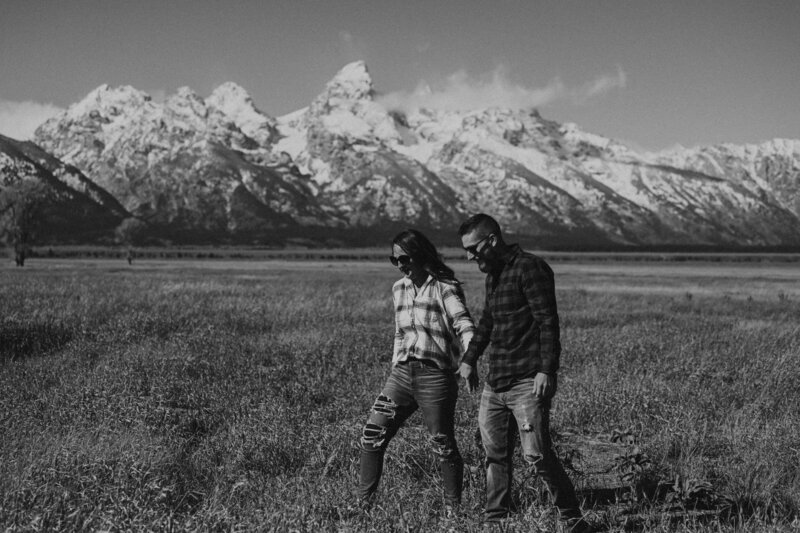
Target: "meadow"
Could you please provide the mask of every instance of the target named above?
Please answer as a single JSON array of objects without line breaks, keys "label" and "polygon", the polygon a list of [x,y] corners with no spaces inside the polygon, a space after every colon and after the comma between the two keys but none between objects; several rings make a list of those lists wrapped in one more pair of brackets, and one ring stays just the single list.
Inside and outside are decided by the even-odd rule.
[{"label": "meadow", "polygon": [[[171,531],[480,531],[484,489],[482,453],[475,439],[478,394],[460,393],[456,424],[467,475],[462,514],[452,517],[443,512],[441,481],[418,414],[413,417],[391,444],[376,507],[365,513],[352,506],[361,426],[388,373],[393,329],[390,288],[399,273],[385,261],[331,260],[141,260],[33,258],[25,268],[0,265],[0,525],[2,531]],[[562,369],[552,417],[553,438],[581,497],[587,517],[602,531],[792,531],[800,527],[800,264],[796,262],[586,262],[554,259],[562,330]],[[503,526],[506,531],[557,531],[557,520],[539,480],[527,476],[519,457],[515,487],[520,512]],[[454,262],[476,317],[482,307],[483,279],[472,264]]]}]

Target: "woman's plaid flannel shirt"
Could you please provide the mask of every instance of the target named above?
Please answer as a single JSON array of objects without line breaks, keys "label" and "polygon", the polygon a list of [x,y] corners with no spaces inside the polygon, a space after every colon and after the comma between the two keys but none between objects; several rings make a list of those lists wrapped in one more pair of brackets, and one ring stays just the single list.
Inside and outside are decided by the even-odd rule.
[{"label": "woman's plaid flannel shirt", "polygon": [[392,286],[396,328],[394,340],[393,364],[413,358],[430,361],[443,370],[456,370],[461,354],[465,351],[473,335],[474,324],[465,303],[464,293],[460,285],[438,281],[430,276],[418,290],[409,278],[402,278]]}]

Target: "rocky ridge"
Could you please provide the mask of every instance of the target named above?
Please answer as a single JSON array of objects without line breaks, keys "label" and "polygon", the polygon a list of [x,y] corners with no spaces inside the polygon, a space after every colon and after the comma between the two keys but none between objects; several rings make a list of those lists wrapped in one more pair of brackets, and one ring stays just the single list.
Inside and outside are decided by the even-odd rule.
[{"label": "rocky ridge", "polygon": [[34,142],[67,167],[80,169],[85,178],[118,202],[122,209],[174,241],[261,242],[303,237],[317,241],[371,244],[400,227],[411,226],[452,234],[467,214],[481,211],[494,214],[509,232],[547,243],[576,246],[633,245],[800,246],[800,141],[780,139],[748,146],[724,145],[641,154],[616,141],[543,118],[536,110],[481,109],[463,112],[422,109],[407,112],[383,107],[364,62],[346,65],[306,108],[276,119],[260,111],[243,88],[228,82],[204,99],[186,87],[160,104],[131,87],[100,87],[37,130]]}]

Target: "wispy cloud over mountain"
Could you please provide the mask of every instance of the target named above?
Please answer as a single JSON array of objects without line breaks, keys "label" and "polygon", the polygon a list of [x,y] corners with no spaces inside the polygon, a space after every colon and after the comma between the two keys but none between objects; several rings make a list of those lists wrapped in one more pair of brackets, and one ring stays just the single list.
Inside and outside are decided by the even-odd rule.
[{"label": "wispy cloud over mountain", "polygon": [[509,77],[507,68],[500,66],[491,73],[480,77],[472,77],[465,70],[460,70],[447,77],[442,83],[434,84],[422,79],[413,91],[397,91],[383,95],[379,100],[388,108],[410,109],[427,108],[453,111],[493,107],[516,109],[544,106],[552,102],[565,99],[580,104],[615,89],[624,88],[627,82],[627,76],[620,66],[614,74],[603,75],[578,87],[569,87],[559,78],[554,78],[542,87],[529,87],[513,82]]},{"label": "wispy cloud over mountain", "polygon": [[63,111],[63,109],[50,103],[41,103],[30,101],[24,101],[20,102],[0,99],[0,133],[12,138],[22,140],[29,140],[38,126],[48,119]]},{"label": "wispy cloud over mountain", "polygon": [[627,75],[619,65],[615,74],[611,75],[604,75],[597,78],[586,84],[580,89],[572,93],[573,100],[579,103],[584,102],[594,97],[603,95],[615,89],[620,89],[625,88],[627,81]]}]

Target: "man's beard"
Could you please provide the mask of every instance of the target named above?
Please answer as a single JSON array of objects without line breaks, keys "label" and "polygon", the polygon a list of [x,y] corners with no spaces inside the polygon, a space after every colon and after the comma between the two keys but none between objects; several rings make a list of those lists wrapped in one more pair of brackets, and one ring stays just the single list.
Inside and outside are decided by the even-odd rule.
[{"label": "man's beard", "polygon": [[499,263],[490,257],[486,256],[487,257],[482,257],[477,260],[478,267],[480,271],[488,274],[498,269]]}]

